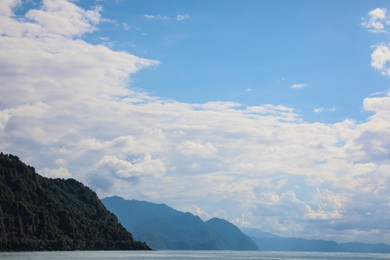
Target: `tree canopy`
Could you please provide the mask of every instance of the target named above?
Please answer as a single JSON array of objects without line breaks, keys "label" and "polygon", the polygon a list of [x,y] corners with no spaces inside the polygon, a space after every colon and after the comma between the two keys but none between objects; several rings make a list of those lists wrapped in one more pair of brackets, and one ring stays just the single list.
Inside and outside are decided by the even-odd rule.
[{"label": "tree canopy", "polygon": [[36,173],[34,168],[25,164],[16,156],[0,153],[0,251],[62,250],[144,250],[149,249],[148,245],[134,240],[132,236],[118,221],[115,215],[107,211],[95,193],[90,189],[74,179],[51,179],[43,177]]}]

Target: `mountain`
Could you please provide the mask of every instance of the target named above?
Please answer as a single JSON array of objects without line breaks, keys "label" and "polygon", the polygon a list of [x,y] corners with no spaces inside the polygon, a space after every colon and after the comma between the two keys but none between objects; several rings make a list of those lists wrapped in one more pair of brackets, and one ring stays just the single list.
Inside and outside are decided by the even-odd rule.
[{"label": "mountain", "polygon": [[119,197],[110,197],[102,200],[103,204],[111,211],[117,215],[120,222],[133,234],[135,238],[147,242],[153,249],[192,250],[257,250],[257,247],[251,239],[240,231],[236,226],[224,220],[218,219],[212,219],[206,222],[202,221],[199,217],[189,213],[185,213],[174,209],[164,204],[157,204],[143,201],[129,200],[125,200]]},{"label": "mountain", "polygon": [[276,238],[279,237],[271,233],[262,231],[258,229],[252,228],[243,228],[242,231],[247,235],[250,237],[263,238]]},{"label": "mountain", "polygon": [[159,249],[172,249],[197,250],[228,249],[228,246],[220,236],[206,225],[200,218],[189,213],[184,213],[179,215],[171,217],[164,217],[152,219],[139,224],[133,230],[135,237],[142,239],[148,243],[152,248]]},{"label": "mountain", "polygon": [[130,233],[120,224],[115,216],[106,209],[94,192],[87,187],[73,179],[51,179],[40,176],[36,173],[34,168],[26,165],[17,156],[0,154],[0,251],[70,250],[145,250],[150,248],[144,243],[135,241]]},{"label": "mountain", "polygon": [[267,251],[295,251],[318,252],[349,252],[372,253],[390,253],[390,245],[384,244],[370,244],[354,242],[342,243],[338,243],[334,241],[322,240],[314,240],[298,238],[285,238],[274,235],[270,233],[265,232],[254,229],[243,229],[244,233],[246,233],[258,246],[260,250]]},{"label": "mountain", "polygon": [[228,245],[229,249],[234,250],[246,250],[250,249],[253,250],[257,250],[257,245],[237,227],[231,223],[223,219],[213,218],[205,222],[205,223],[215,231],[222,236]]},{"label": "mountain", "polygon": [[122,198],[117,196],[113,196],[108,198],[102,199],[102,203],[112,212],[119,212],[121,216],[117,215],[120,220],[121,224],[129,228],[135,227],[141,223],[158,218],[168,217],[172,217],[177,216],[182,214],[182,212],[176,210],[164,204],[157,204],[144,201],[130,200],[125,200]]}]

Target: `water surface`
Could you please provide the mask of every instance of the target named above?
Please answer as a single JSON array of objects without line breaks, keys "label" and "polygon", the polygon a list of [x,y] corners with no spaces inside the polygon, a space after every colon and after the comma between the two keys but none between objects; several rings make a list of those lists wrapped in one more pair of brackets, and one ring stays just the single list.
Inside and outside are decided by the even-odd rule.
[{"label": "water surface", "polygon": [[172,260],[187,259],[194,260],[205,259],[209,260],[220,259],[234,260],[241,259],[269,259],[273,260],[286,259],[311,259],[316,260],[320,259],[327,260],[341,259],[346,260],[390,259],[390,254],[347,253],[334,253],[322,252],[318,253],[308,252],[278,252],[256,251],[175,251],[163,250],[161,251],[67,251],[45,252],[4,252],[0,253],[0,259],[4,260],[29,259],[41,260],[52,259],[69,259],[73,260],[96,259],[125,259],[150,260],[154,259],[163,260]]}]

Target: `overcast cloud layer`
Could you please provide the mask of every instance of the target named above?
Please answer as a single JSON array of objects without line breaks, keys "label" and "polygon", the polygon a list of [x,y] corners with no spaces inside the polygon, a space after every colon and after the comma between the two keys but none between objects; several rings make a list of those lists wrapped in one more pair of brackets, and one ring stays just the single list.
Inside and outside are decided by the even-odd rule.
[{"label": "overcast cloud layer", "polygon": [[[254,227],[281,235],[331,239],[345,241],[390,242],[390,95],[362,99],[364,109],[373,113],[366,121],[360,124],[348,119],[334,124],[306,123],[293,108],[272,104],[247,107],[237,103],[219,102],[192,104],[163,100],[131,89],[131,75],[143,68],[159,65],[157,61],[143,59],[129,53],[114,51],[103,45],[93,45],[80,39],[83,34],[95,31],[101,21],[100,8],[85,10],[68,1],[44,1],[40,9],[28,11],[23,17],[16,17],[12,11],[21,1],[3,0],[0,6],[0,150],[6,153],[13,153],[36,168],[39,173],[51,177],[74,178],[90,186],[102,197],[114,195],[157,202],[164,202],[179,209],[193,212],[205,219],[216,216],[225,218],[240,226]],[[381,43],[373,48],[371,67],[389,77],[390,45]],[[363,25],[375,33],[385,32],[389,19],[384,9],[370,11]]]}]

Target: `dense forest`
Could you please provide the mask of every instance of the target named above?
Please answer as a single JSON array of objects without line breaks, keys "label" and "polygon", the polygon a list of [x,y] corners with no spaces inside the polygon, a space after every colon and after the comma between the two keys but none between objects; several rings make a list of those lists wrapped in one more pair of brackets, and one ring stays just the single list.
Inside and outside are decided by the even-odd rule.
[{"label": "dense forest", "polygon": [[18,157],[1,153],[0,158],[0,251],[67,250],[145,250],[150,248],[146,243],[135,241],[130,233],[120,224],[115,216],[107,210],[93,191],[74,179],[50,179],[38,175],[33,167],[28,166],[20,161]]}]

